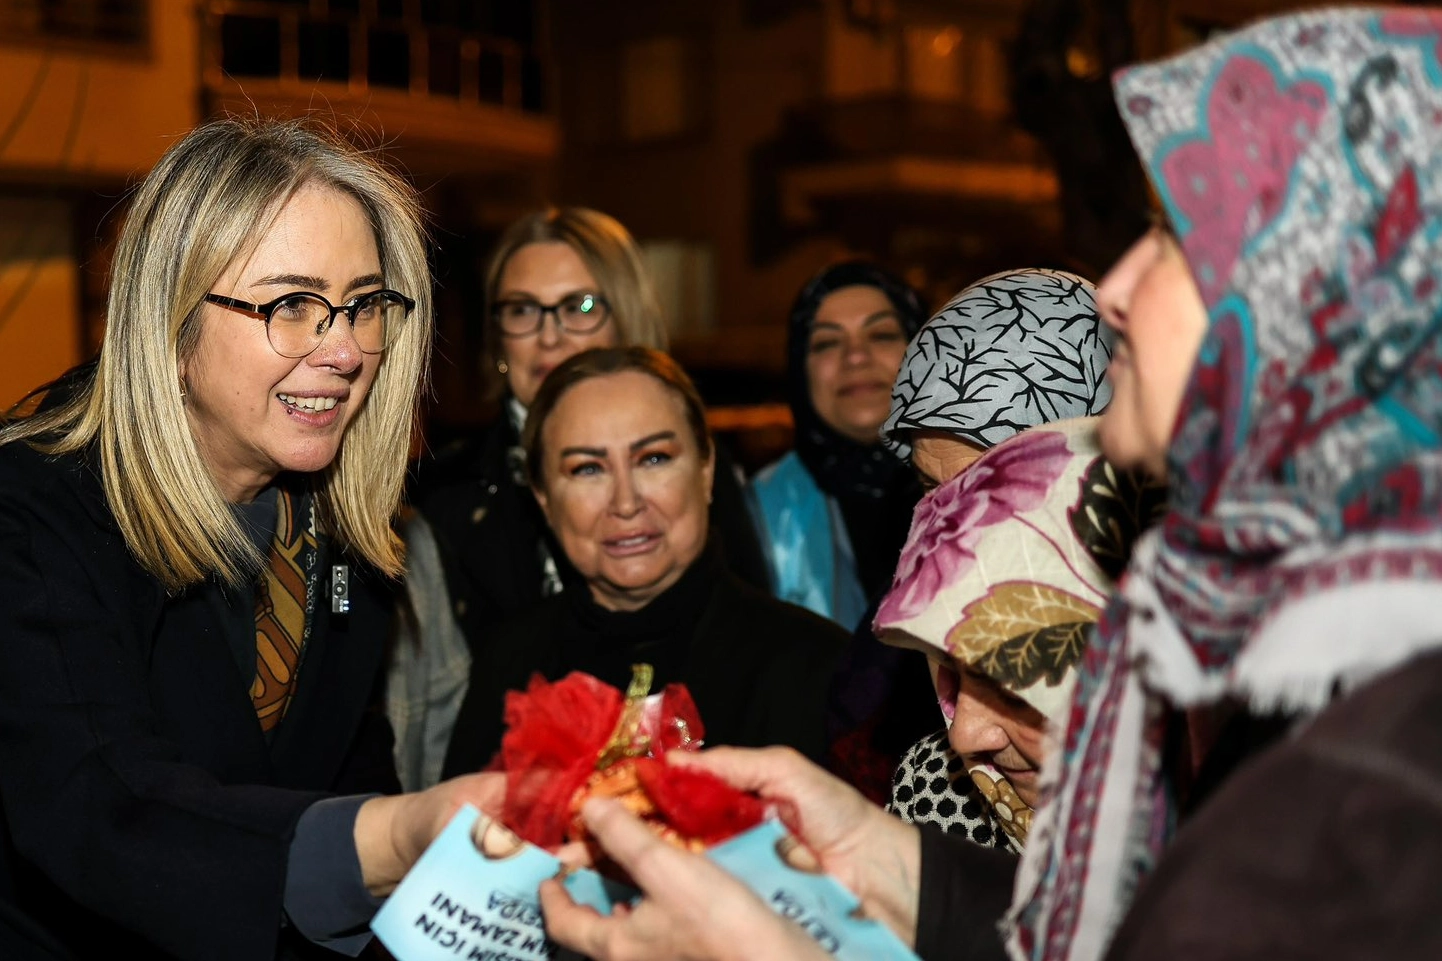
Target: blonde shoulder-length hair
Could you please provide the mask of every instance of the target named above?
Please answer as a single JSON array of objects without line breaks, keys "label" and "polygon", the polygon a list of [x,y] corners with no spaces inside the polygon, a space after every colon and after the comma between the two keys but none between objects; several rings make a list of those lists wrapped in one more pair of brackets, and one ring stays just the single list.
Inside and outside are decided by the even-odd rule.
[{"label": "blonde shoulder-length hair", "polygon": [[289,198],[306,185],[318,184],[347,193],[359,202],[374,229],[385,284],[415,299],[417,307],[390,339],[365,404],[349,426],[336,459],[313,482],[320,522],[337,543],[393,577],[403,572],[404,547],[392,528],[428,368],[433,319],[426,239],[419,197],[407,181],[333,132],[310,121],[227,118],[203,124],[171,147],[135,191],[113,258],[103,345],[92,377],[66,398],[0,429],[0,444],[24,439],[53,454],[94,448],[109,506],[132,553],[168,590],[177,591],[214,575],[236,584],[255,574],[262,560],[204,463],[187,421],[179,369],[198,344],[205,295],[229,265],[252,250]]},{"label": "blonde shoulder-length hair", "polygon": [[667,329],[655,290],[640,250],[629,231],[617,219],[593,209],[572,206],[544,208],[522,216],[505,230],[492,253],[485,279],[485,308],[483,341],[488,366],[504,357],[500,330],[490,314],[499,297],[502,275],[511,257],[522,248],[535,243],[562,242],[577,253],[599,286],[599,292],[610,306],[619,346],[638,346],[664,351],[668,348]]}]

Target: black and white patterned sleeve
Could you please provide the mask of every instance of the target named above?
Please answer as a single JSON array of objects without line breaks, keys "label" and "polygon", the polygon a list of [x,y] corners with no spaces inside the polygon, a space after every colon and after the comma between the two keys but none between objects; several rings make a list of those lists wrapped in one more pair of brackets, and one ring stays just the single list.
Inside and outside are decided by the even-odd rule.
[{"label": "black and white patterned sleeve", "polygon": [[982,845],[1015,852],[1013,844],[991,813],[985,801],[972,783],[961,758],[951,750],[946,738],[946,731],[942,729],[918,741],[903,758],[893,776],[891,800],[886,809],[909,823],[934,825],[949,834],[958,835]]}]

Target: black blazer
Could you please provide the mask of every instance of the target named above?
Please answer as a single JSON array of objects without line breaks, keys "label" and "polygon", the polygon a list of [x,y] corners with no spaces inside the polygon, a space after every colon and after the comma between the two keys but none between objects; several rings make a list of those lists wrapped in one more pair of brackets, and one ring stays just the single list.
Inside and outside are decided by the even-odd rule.
[{"label": "black blazer", "polygon": [[564,556],[550,538],[546,522],[528,487],[518,477],[520,466],[509,452],[520,444],[505,413],[468,438],[415,465],[414,503],[430,527],[438,548],[457,625],[473,647],[499,624],[539,600],[544,595],[546,557],[556,557],[564,564]]},{"label": "black blazer", "polygon": [[122,956],[259,959],[310,949],[281,925],[287,854],[295,823],[307,805],[332,794],[398,790],[390,755],[390,733],[374,699],[388,621],[384,583],[376,573],[352,564],[350,614],[336,615],[321,601],[287,714],[268,741],[257,722],[248,691],[254,653],[232,649],[209,584],[171,597],[131,557],[105,501],[98,475],[79,454],[49,459],[20,442],[0,447],[0,857],[0,956],[25,958],[66,947],[80,958]]}]

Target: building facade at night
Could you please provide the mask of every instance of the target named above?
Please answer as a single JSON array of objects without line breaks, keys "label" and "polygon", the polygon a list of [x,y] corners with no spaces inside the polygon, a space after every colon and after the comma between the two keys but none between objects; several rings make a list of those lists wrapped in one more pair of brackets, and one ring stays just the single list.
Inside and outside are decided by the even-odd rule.
[{"label": "building facade at night", "polygon": [[[1138,180],[1077,158],[1114,156],[1108,138],[1106,71],[1117,63],[1183,47],[1224,26],[1301,3],[1239,0],[627,0],[0,0],[0,403],[5,404],[94,351],[102,328],[108,251],[126,191],[180,133],[215,113],[316,114],[389,155],[412,174],[434,215],[439,313],[434,422],[457,427],[481,417],[475,360],[481,275],[490,244],[510,218],[543,202],[578,203],[603,209],[628,224],[648,252],[680,356],[715,401],[750,402],[777,395],[785,315],[795,291],[819,266],[845,255],[873,256],[904,274],[935,303],[985,272],[1011,266],[1065,266],[1096,275],[1145,200]],[[1084,148],[1057,164],[1058,144]]]},{"label": "building facade at night", "polygon": [[[453,358],[465,350],[468,301],[463,284],[493,237],[512,217],[551,196],[560,131],[548,107],[536,33],[541,17],[529,2],[415,2],[411,0],[206,0],[3,0],[0,4],[0,402],[8,406],[31,388],[93,352],[102,332],[108,255],[126,193],[176,137],[206,117],[227,113],[289,116],[311,113],[367,145],[380,147],[415,179],[432,211],[436,236],[440,351]],[[453,363],[437,365],[437,391],[464,397],[472,372]]]}]

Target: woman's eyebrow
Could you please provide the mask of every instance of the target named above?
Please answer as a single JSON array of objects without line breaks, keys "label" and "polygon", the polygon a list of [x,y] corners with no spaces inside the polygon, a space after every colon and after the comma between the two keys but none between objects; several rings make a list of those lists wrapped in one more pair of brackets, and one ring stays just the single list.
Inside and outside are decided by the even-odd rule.
[{"label": "woman's eyebrow", "polygon": [[[862,327],[884,320],[895,320],[899,318],[895,308],[885,308],[866,317],[862,322]],[[829,331],[844,331],[844,326],[837,322],[818,319],[813,321],[811,328],[813,333],[823,328]]]},{"label": "woman's eyebrow", "polygon": [[[497,295],[497,300],[516,299],[523,299],[541,303],[541,298],[532,292],[521,289],[507,289],[500,291]],[[569,290],[559,296],[555,302],[558,303],[572,297],[589,294],[600,296],[599,288],[581,286]]]},{"label": "woman's eyebrow", "polygon": [[312,275],[292,274],[288,273],[268,276],[253,282],[251,286],[282,286],[301,287],[320,292],[324,292],[330,290],[330,283],[326,279]]},{"label": "woman's eyebrow", "polygon": [[630,446],[630,450],[634,452],[653,443],[664,440],[673,440],[677,436],[675,431],[668,430],[659,432],[649,435],[634,442]]},{"label": "woman's eyebrow", "polygon": [[[253,282],[252,286],[282,286],[301,287],[321,293],[328,292],[331,288],[330,282],[320,276],[287,273],[268,276]],[[352,280],[346,290],[352,290],[364,286],[381,283],[383,279],[380,273],[374,272],[361,275]]]},{"label": "woman's eyebrow", "polygon": [[608,452],[605,448],[574,446],[563,448],[560,452],[560,457],[564,458],[570,456],[583,456],[599,458],[604,458]]}]

